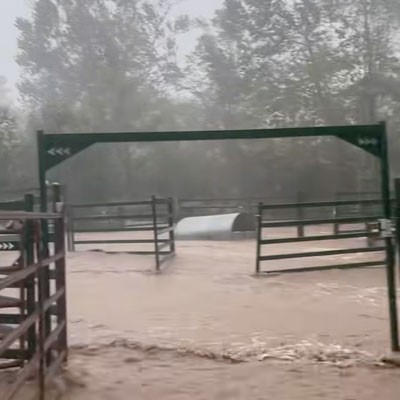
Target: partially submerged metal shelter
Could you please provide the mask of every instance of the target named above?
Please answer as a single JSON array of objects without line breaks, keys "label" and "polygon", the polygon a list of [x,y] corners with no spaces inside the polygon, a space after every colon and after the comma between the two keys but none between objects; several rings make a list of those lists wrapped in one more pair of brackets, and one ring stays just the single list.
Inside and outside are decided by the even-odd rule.
[{"label": "partially submerged metal shelter", "polygon": [[202,240],[229,240],[252,237],[255,233],[255,223],[254,216],[244,213],[232,213],[228,214],[215,215],[191,217],[182,219],[177,225],[175,231],[175,237],[179,240],[193,240],[197,239]]}]

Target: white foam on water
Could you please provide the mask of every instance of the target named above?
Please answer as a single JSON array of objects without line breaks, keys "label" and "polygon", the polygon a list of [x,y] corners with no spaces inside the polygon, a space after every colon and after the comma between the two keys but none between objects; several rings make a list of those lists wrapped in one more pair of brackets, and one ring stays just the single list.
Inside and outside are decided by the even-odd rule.
[{"label": "white foam on water", "polygon": [[[248,343],[239,342],[231,342],[227,343],[217,342],[199,344],[189,340],[174,341],[171,337],[163,336],[163,340],[157,342],[155,338],[135,340],[135,333],[111,330],[100,324],[89,324],[76,317],[72,322],[79,325],[79,335],[72,334],[70,340],[71,348],[79,350],[89,351],[93,354],[101,354],[102,348],[115,347],[129,348],[146,352],[169,351],[181,355],[193,356],[229,362],[245,362],[256,361],[265,362],[269,361],[322,363],[344,368],[361,364],[378,366],[383,364],[383,356],[353,348],[348,348],[336,343],[324,343],[313,338],[296,341],[292,337],[281,338],[265,336],[265,332],[256,332]],[[282,344],[274,345],[279,339]],[[160,332],[167,332],[160,328]]]}]

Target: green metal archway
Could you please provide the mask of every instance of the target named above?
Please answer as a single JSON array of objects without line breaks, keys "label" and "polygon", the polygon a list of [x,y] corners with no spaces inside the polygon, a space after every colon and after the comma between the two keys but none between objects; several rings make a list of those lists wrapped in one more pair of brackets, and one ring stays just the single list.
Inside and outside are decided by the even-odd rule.
[{"label": "green metal archway", "polygon": [[[370,125],[338,126],[324,127],[269,129],[234,130],[200,131],[148,132],[95,133],[46,134],[42,131],[37,132],[41,210],[45,212],[47,207],[46,174],[48,170],[87,148],[97,143],[157,142],[192,141],[287,138],[304,137],[321,137],[326,136],[339,138],[377,157],[381,166],[381,193],[384,217],[388,221],[391,217],[390,190],[390,183],[386,128],[385,123]],[[399,350],[398,320],[397,316],[394,247],[391,237],[385,237],[386,249],[386,265],[392,349],[395,351]]]}]

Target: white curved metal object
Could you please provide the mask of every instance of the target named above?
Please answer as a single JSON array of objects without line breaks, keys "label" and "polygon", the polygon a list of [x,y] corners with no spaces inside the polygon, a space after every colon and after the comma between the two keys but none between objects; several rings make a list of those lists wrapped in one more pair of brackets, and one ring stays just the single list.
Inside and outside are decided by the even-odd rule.
[{"label": "white curved metal object", "polygon": [[185,218],[179,221],[175,229],[175,238],[178,240],[229,240],[252,237],[255,231],[255,224],[254,217],[249,214],[243,213],[233,213],[227,214],[191,217]]}]

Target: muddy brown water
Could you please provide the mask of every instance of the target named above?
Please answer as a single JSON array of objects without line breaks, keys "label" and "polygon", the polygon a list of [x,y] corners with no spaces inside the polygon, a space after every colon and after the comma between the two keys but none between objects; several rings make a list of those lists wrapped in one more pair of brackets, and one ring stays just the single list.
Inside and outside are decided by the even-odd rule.
[{"label": "muddy brown water", "polygon": [[[400,387],[400,371],[380,362],[390,348],[385,275],[383,267],[344,271],[335,270],[329,271],[254,278],[255,241],[215,242],[177,242],[177,256],[168,262],[162,274],[153,274],[154,261],[153,257],[85,251],[68,254],[68,297],[70,356],[64,383],[59,383],[66,391],[65,398],[72,399],[342,399],[397,399]],[[267,249],[272,252],[338,248],[342,246],[336,242],[325,242],[310,246],[305,244]],[[383,255],[372,256],[350,255],[324,258],[335,265],[340,259],[351,263]],[[288,260],[278,265],[290,268],[304,265],[308,260]],[[348,247],[360,247],[360,241],[347,242]],[[265,268],[276,268],[275,263]],[[114,246],[109,250],[122,250]],[[322,259],[312,261],[321,264]]]}]

